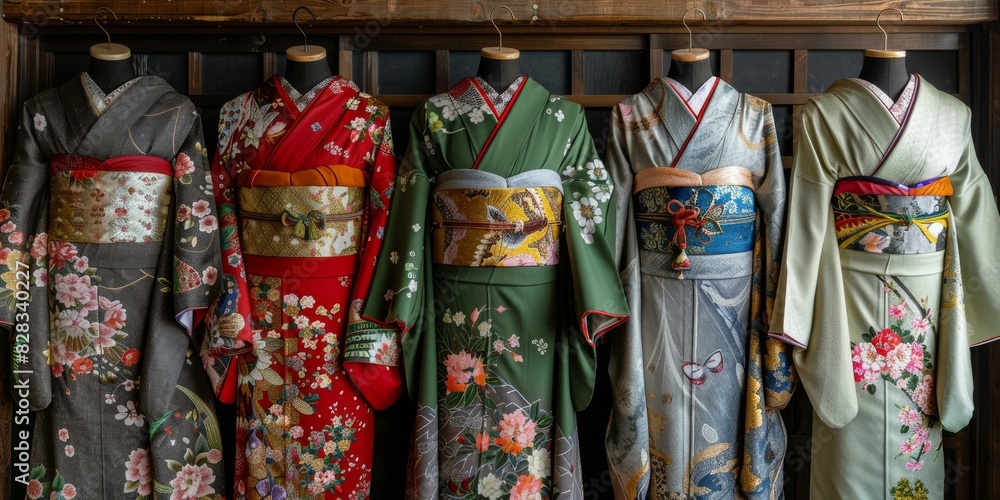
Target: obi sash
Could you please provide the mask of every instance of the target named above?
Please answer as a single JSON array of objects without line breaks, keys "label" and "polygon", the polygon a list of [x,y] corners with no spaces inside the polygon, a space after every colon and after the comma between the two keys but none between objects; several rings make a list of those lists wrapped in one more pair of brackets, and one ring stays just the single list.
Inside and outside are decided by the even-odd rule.
[{"label": "obi sash", "polygon": [[475,267],[549,266],[559,263],[559,242],[562,207],[562,186],[559,174],[549,170],[530,171],[508,178],[480,170],[463,169],[447,171],[437,176],[433,197],[431,234],[433,261],[439,264]]},{"label": "obi sash", "polygon": [[652,168],[641,171],[635,177],[633,200],[640,250],[676,255],[670,266],[677,272],[692,268],[689,255],[714,255],[750,252],[753,248],[756,211],[754,192],[750,170],[740,167],[723,167],[701,174],[674,168]]},{"label": "obi sash", "polygon": [[877,253],[900,254],[911,254],[937,252],[945,249],[949,215],[948,197],[953,191],[949,178],[943,177],[926,180],[911,186],[902,185],[874,177],[850,177],[839,180],[835,186],[832,206],[835,218],[836,234],[840,248]]},{"label": "obi sash", "polygon": [[241,242],[245,254],[264,257],[344,257],[357,255],[362,232],[365,185],[364,173],[347,165],[309,169],[293,173],[253,169],[242,171],[237,180],[239,191]]},{"label": "obi sash", "polygon": [[[49,220],[49,239],[82,243],[125,243],[162,241],[166,225],[171,218],[170,209],[173,186],[173,169],[170,162],[161,158],[143,155],[130,155],[101,160],[73,154],[60,154],[51,158],[49,170],[51,189]],[[201,207],[191,207],[196,211]]]}]

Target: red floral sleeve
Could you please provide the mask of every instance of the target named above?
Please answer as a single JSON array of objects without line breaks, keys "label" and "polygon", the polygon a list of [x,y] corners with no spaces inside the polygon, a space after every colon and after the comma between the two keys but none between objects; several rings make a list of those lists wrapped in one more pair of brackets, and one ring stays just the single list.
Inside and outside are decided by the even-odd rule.
[{"label": "red floral sleeve", "polygon": [[[371,179],[366,206],[367,235],[363,239],[358,269],[353,288],[349,323],[344,354],[344,366],[356,386],[374,409],[383,409],[393,404],[402,394],[403,382],[399,361],[399,336],[396,328],[364,320],[359,316],[372,281],[380,250],[382,245],[396,173],[396,160],[393,152],[390,122],[386,110],[384,116],[375,121],[375,146],[372,152]],[[379,108],[384,108],[384,104],[378,103]]]}]

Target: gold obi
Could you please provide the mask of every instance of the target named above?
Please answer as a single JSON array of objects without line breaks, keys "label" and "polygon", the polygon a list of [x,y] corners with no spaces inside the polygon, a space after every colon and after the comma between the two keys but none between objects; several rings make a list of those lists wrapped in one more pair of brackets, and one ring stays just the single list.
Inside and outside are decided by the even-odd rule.
[{"label": "gold obi", "polygon": [[353,255],[357,253],[362,232],[364,197],[365,192],[363,187],[331,186],[272,186],[268,187],[243,187],[239,189],[241,237],[244,252],[251,255],[274,257],[336,257]]},{"label": "gold obi", "polygon": [[551,186],[533,187],[473,187],[459,183],[442,182],[439,175],[439,188],[433,193],[432,224],[431,233],[434,263],[475,267],[504,267],[556,265],[559,258],[559,242],[562,207],[562,193],[559,188]]},{"label": "gold obi", "polygon": [[162,241],[167,222],[171,219],[169,211],[174,179],[168,174],[122,170],[80,170],[76,171],[64,170],[51,174],[51,192],[49,222],[49,239],[83,243],[111,243],[156,242]]}]

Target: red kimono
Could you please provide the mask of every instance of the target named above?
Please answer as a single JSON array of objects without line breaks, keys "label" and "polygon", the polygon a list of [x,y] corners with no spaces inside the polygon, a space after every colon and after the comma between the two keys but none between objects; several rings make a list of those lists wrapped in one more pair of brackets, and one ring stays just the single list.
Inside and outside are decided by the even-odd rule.
[{"label": "red kimono", "polygon": [[209,339],[203,357],[219,397],[225,402],[238,401],[235,492],[237,498],[369,498],[373,436],[373,408],[382,410],[401,395],[397,332],[362,320],[358,313],[363,305],[382,241],[396,171],[387,107],[342,77],[330,77],[303,96],[277,75],[259,89],[231,100],[221,111],[219,148],[211,169],[221,220],[224,291],[206,320]]}]

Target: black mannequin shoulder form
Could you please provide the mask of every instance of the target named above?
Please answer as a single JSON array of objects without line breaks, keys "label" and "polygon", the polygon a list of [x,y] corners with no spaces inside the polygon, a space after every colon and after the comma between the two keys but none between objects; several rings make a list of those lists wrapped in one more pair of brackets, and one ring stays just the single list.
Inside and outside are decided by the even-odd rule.
[{"label": "black mannequin shoulder form", "polygon": [[898,98],[909,81],[910,76],[906,68],[905,57],[876,57],[865,55],[863,66],[858,78],[872,83],[894,100]]},{"label": "black mannequin shoulder form", "polygon": [[294,88],[302,93],[306,93],[320,83],[333,75],[326,57],[313,61],[297,61],[290,59],[288,60],[284,77],[287,82]]},{"label": "black mannequin shoulder form", "polygon": [[710,60],[707,58],[695,61],[680,61],[672,58],[667,76],[684,86],[691,92],[695,92],[714,75],[711,68]]},{"label": "black mannequin shoulder form", "polygon": [[133,59],[131,56],[127,58],[119,60],[107,60],[91,57],[87,73],[90,77],[106,94],[113,91],[130,80],[136,78],[136,72],[134,66]]},{"label": "black mannequin shoulder form", "polygon": [[481,78],[497,91],[502,93],[520,77],[522,73],[518,58],[502,60],[486,57],[481,57],[479,66],[477,72],[477,76]]}]

